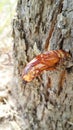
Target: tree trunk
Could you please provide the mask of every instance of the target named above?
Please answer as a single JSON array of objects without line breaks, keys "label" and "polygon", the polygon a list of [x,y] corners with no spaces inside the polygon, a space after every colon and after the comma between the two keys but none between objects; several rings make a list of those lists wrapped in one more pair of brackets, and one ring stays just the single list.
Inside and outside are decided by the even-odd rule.
[{"label": "tree trunk", "polygon": [[68,51],[71,55],[73,58],[73,1],[71,0],[19,0],[17,7],[17,16],[13,21],[13,26],[14,48],[14,56],[15,60],[14,61],[15,65],[14,78],[15,84],[14,82],[13,94],[15,98],[16,102],[17,110],[19,114],[20,117],[19,126],[21,126],[21,130],[69,130],[73,130],[73,63],[72,58],[68,61],[65,67],[60,66],[57,70],[49,71],[45,71],[31,82],[27,84],[23,83],[21,73],[22,75],[22,71],[28,62],[32,59],[37,55],[48,50],[52,50],[61,49]]}]

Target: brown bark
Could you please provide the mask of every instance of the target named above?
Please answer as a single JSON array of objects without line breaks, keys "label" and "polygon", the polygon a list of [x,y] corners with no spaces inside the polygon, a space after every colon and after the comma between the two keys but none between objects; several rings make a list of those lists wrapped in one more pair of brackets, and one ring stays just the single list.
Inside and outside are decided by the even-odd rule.
[{"label": "brown bark", "polygon": [[23,83],[21,75],[23,69],[27,63],[37,55],[47,50],[51,50],[62,49],[69,51],[73,58],[73,24],[72,18],[73,10],[73,4],[72,0],[67,1],[65,0],[56,0],[58,1],[52,0],[21,0],[18,2],[17,9],[17,16],[13,21],[13,27],[14,45],[15,69],[15,73],[14,71],[16,81],[15,82],[15,90],[13,90],[18,112],[22,120],[23,121],[18,124],[21,126],[21,130],[33,130],[31,129],[38,130],[68,130],[66,129],[72,130],[73,128],[73,75],[73,59],[72,57],[69,61],[68,60],[65,66],[60,66],[57,70],[53,71],[49,71],[45,72],[31,82],[26,84]]}]

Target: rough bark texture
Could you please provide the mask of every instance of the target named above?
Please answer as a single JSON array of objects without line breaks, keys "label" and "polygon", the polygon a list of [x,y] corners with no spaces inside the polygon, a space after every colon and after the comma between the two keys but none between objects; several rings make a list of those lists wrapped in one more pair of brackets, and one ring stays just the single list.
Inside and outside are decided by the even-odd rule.
[{"label": "rough bark texture", "polygon": [[64,67],[60,66],[58,70],[45,72],[31,82],[26,84],[25,85],[22,81],[21,75],[22,71],[26,64],[38,54],[48,50],[65,49],[63,50],[69,51],[73,58],[73,1],[71,0],[19,0],[17,7],[17,16],[14,20],[13,22],[13,26],[14,46],[15,68],[14,75],[15,73],[14,82],[13,95],[14,95],[16,102],[17,110],[22,120],[22,121],[19,122],[20,127],[21,125],[21,130],[73,130],[73,65],[72,58],[68,61],[66,66]]}]

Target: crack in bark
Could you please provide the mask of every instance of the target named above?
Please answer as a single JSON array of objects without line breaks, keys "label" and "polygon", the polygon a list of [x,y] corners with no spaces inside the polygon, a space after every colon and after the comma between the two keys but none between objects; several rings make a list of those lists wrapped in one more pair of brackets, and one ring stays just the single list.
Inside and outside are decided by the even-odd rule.
[{"label": "crack in bark", "polygon": [[58,92],[58,96],[59,96],[63,88],[63,84],[65,79],[66,74],[66,70],[63,70],[60,76],[59,86],[58,89],[59,87]]},{"label": "crack in bark", "polygon": [[39,28],[42,20],[42,16],[44,8],[44,1],[42,1],[41,6],[41,8],[38,14],[37,13],[35,17],[36,19],[39,15],[40,16],[36,27],[35,30],[35,34],[37,31],[39,35]]},{"label": "crack in bark", "polygon": [[[62,4],[63,0],[59,0],[57,4],[56,5],[53,10],[51,19],[52,21],[51,20],[50,30],[48,36],[47,40],[46,38],[45,46],[45,50],[47,50],[50,43],[50,40],[52,36],[56,22],[57,22],[57,18],[58,14],[62,12],[62,10],[63,2]],[[59,9],[59,10],[58,11],[58,9]]]}]

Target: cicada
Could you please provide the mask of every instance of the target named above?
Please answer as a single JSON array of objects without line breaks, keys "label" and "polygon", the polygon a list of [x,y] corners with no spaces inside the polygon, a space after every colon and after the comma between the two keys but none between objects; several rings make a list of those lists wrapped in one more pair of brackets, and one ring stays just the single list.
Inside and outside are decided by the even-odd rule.
[{"label": "cicada", "polygon": [[45,71],[44,70],[48,71],[46,70],[52,70],[56,68],[56,67],[60,62],[61,60],[63,63],[63,59],[65,59],[69,57],[70,56],[69,53],[63,50],[51,50],[53,51],[48,51],[42,54],[37,55],[34,59],[29,62],[24,69],[22,75],[23,80],[27,82],[30,82],[31,81],[36,77],[41,74],[41,72]]}]

